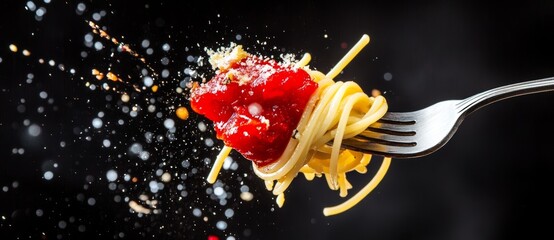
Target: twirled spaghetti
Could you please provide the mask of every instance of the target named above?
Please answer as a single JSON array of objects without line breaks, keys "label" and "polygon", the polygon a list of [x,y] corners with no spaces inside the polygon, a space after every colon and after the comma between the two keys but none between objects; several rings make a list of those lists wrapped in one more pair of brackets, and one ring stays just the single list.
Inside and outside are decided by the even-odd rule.
[{"label": "twirled spaghetti", "polygon": [[[369,36],[363,35],[353,48],[326,74],[309,68],[310,55],[308,54],[285,70],[295,74],[300,69],[308,73],[311,80],[317,84],[317,89],[309,97],[294,131],[281,133],[291,136],[280,156],[270,161],[260,162],[252,161],[255,174],[266,182],[267,189],[277,196],[277,204],[281,207],[284,202],[284,192],[299,173],[303,173],[307,180],[311,180],[316,177],[325,177],[330,188],[339,191],[341,197],[345,197],[352,187],[345,175],[353,170],[363,174],[367,172],[366,167],[371,159],[371,155],[340,148],[343,139],[352,137],[362,132],[370,125],[378,120],[386,113],[388,106],[384,97],[378,94],[373,96],[367,95],[359,85],[352,81],[336,81],[335,78],[369,41]],[[242,70],[233,72],[233,64],[249,56],[240,46],[236,46],[232,51],[212,52],[211,64],[221,71],[228,72],[225,77],[238,82],[238,86],[254,81],[251,77]],[[371,181],[350,199],[339,205],[325,208],[323,212],[326,216],[337,214],[346,211],[355,205],[371,192],[382,180],[390,165],[391,159],[385,156],[379,169]],[[234,144],[219,133],[226,127],[234,134],[237,129],[235,121],[231,125],[236,128],[229,128],[228,122],[218,124],[218,137],[222,138],[227,142],[217,157],[207,179],[211,183],[215,182],[217,176],[225,159],[233,148],[226,144]],[[259,121],[268,124],[274,124],[265,118],[256,116],[262,109],[255,109],[254,113],[237,110],[244,118],[250,119],[244,124]],[[275,71],[265,70],[275,66],[270,64],[256,69],[260,72],[253,75],[257,80],[263,76],[273,80],[272,75],[279,71],[280,67]],[[202,91],[197,91],[197,95],[210,91],[204,88]],[[193,109],[203,112],[201,108],[193,105]],[[232,86],[218,86],[226,89]],[[262,124],[257,129],[265,129]],[[256,61],[250,61],[254,64],[261,64]],[[237,118],[235,113],[232,117]],[[327,144],[332,141],[332,145]]]}]

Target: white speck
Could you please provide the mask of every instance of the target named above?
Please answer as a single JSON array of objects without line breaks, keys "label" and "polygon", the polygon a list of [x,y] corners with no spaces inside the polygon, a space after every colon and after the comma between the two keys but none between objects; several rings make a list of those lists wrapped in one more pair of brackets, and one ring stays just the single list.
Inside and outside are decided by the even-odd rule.
[{"label": "white speck", "polygon": [[111,141],[107,139],[104,139],[103,142],[103,146],[107,148],[111,146]]},{"label": "white speck", "polygon": [[237,162],[233,162],[230,167],[231,170],[237,170],[238,169],[238,165]]},{"label": "white speck", "polygon": [[138,143],[135,143],[131,145],[130,149],[129,149],[131,153],[136,154],[137,154],[137,155],[143,151],[142,145]]},{"label": "white speck", "polygon": [[224,194],[225,191],[224,190],[222,187],[217,187],[215,188],[214,189],[214,193],[216,196],[220,196]]},{"label": "white speck", "polygon": [[214,142],[212,138],[206,138],[205,141],[205,145],[209,147],[212,147],[214,144]]},{"label": "white speck", "polygon": [[166,43],[162,46],[162,49],[165,51],[169,51],[170,49],[170,45]]},{"label": "white speck", "polygon": [[97,42],[94,43],[94,47],[97,51],[102,50],[104,46],[103,46],[102,42],[97,41]]},{"label": "white speck", "polygon": [[166,78],[169,77],[170,73],[169,70],[165,69],[163,69],[161,74],[162,78]]},{"label": "white speck", "polygon": [[29,135],[33,136],[34,137],[39,136],[41,133],[41,129],[42,131],[41,127],[36,124],[33,124],[29,126],[28,131]]},{"label": "white speck", "polygon": [[227,227],[227,223],[224,221],[219,221],[216,223],[216,227],[221,230],[225,230]]},{"label": "white speck", "polygon": [[232,209],[226,209],[224,213],[227,218],[231,218],[234,214],[234,210]]},{"label": "white speck", "polygon": [[36,10],[36,6],[34,2],[30,1],[29,0],[26,4],[26,7],[29,9],[27,10],[34,11]]},{"label": "white speck", "polygon": [[249,113],[253,116],[256,116],[262,113],[263,109],[261,105],[258,103],[254,102],[254,103],[249,104],[248,109]]},{"label": "white speck", "polygon": [[143,79],[143,84],[147,87],[151,87],[153,84],[153,79],[149,76],[145,76]]},{"label": "white speck", "polygon": [[141,46],[144,48],[148,48],[150,44],[150,41],[148,39],[144,39],[141,43]]},{"label": "white speck", "polygon": [[392,80],[392,74],[388,72],[383,75],[384,80],[388,81]]},{"label": "white speck", "polygon": [[116,181],[118,177],[118,173],[114,170],[112,169],[107,171],[106,176],[107,180],[111,182]]},{"label": "white speck", "polygon": [[51,180],[53,177],[53,172],[49,171],[46,171],[43,175],[44,179],[47,180]]},{"label": "white speck", "polygon": [[82,12],[86,10],[86,5],[83,3],[79,3],[77,6],[77,11]]},{"label": "white speck", "polygon": [[39,217],[43,216],[43,212],[44,213],[42,209],[37,209],[35,212],[36,216]]},{"label": "white speck", "polygon": [[94,118],[92,122],[92,126],[95,128],[97,128],[97,129],[102,127],[103,123],[103,121],[99,118]]},{"label": "white speck", "polygon": [[233,161],[232,157],[228,157],[230,156],[226,157],[225,161],[224,159],[223,169],[228,170],[233,162]]},{"label": "white speck", "polygon": [[249,191],[249,187],[246,185],[244,185],[240,187],[240,191],[243,192],[248,192]]},{"label": "white speck", "polygon": [[150,189],[152,193],[154,193],[158,192],[159,188],[159,186],[157,182],[155,181],[150,181],[149,184]]},{"label": "white speck", "polygon": [[101,15],[98,13],[93,13],[92,17],[95,21],[99,21],[101,19]]},{"label": "white speck", "polygon": [[89,43],[93,41],[93,35],[90,33],[86,33],[88,34],[85,34],[84,38],[85,42],[88,42]]},{"label": "white speck", "polygon": [[45,91],[41,91],[39,94],[40,98],[45,99],[49,96],[48,95]]},{"label": "white speck", "polygon": [[190,162],[187,160],[183,160],[181,163],[181,164],[183,168],[187,168],[190,167]]},{"label": "white speck", "polygon": [[66,222],[62,220],[62,222],[61,220],[58,224],[58,227],[61,229],[65,229],[67,226],[67,222]]},{"label": "white speck", "polygon": [[199,122],[198,124],[198,128],[201,132],[205,132],[207,129],[207,127],[205,123],[203,122]]},{"label": "white speck", "polygon": [[20,113],[24,113],[26,109],[25,106],[26,105],[21,105],[17,106],[17,111]]},{"label": "white speck", "polygon": [[40,17],[44,16],[45,12],[46,14],[46,9],[44,7],[40,7],[40,8],[36,10],[36,13],[35,11],[36,16]]},{"label": "white speck", "polygon": [[96,202],[97,201],[93,198],[89,198],[87,201],[87,202],[90,206],[94,206]]},{"label": "white speck", "polygon": [[149,159],[150,155],[151,154],[147,151],[142,151],[141,153],[140,151],[139,158],[144,161],[145,161]]},{"label": "white speck", "polygon": [[168,129],[172,129],[174,127],[175,123],[173,119],[166,119],[163,124],[164,124],[164,127]]},{"label": "white speck", "polygon": [[196,208],[194,209],[193,210],[193,215],[197,217],[200,217],[202,215],[202,211],[200,209]]}]

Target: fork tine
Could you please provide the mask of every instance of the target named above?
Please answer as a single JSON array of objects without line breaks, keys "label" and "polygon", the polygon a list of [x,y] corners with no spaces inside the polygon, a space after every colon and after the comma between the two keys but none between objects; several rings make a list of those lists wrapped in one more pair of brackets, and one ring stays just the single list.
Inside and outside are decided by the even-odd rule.
[{"label": "fork tine", "polygon": [[347,145],[349,149],[352,149],[364,152],[370,152],[373,154],[375,154],[392,157],[405,157],[407,156],[406,152],[414,152],[406,149],[412,149],[416,145],[410,144],[400,145],[396,145],[384,144],[380,142],[376,142],[370,141],[366,139],[360,138],[350,138],[348,139],[344,139],[343,144]]},{"label": "fork tine", "polygon": [[415,120],[414,122],[410,124],[390,122],[382,121],[381,120],[371,125],[367,128],[369,129],[376,132],[385,133],[395,135],[408,135],[410,136],[415,134]]},{"label": "fork tine", "polygon": [[416,134],[416,124],[414,112],[405,113],[388,112],[380,119],[354,138],[343,140],[343,144],[355,149],[357,148],[363,151],[369,151],[375,153],[380,153],[389,156],[396,156],[402,153],[408,152],[418,144],[414,141],[414,137]]},{"label": "fork tine", "polygon": [[372,142],[379,143],[386,145],[409,146],[413,146],[417,144],[414,142],[414,138],[415,132],[407,134],[402,134],[386,133],[375,131],[373,131],[378,129],[368,129],[363,132],[357,135],[357,138],[362,139],[368,142]]},{"label": "fork tine", "polygon": [[399,124],[410,124],[414,123],[415,116],[417,115],[417,111],[413,112],[389,112],[384,115],[380,120],[380,121],[391,122]]}]

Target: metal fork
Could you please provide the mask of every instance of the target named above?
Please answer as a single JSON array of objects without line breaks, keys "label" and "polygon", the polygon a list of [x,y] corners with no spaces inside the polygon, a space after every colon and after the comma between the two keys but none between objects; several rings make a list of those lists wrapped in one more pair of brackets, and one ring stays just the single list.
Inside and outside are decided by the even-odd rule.
[{"label": "metal fork", "polygon": [[550,91],[554,91],[554,77],[546,78],[506,85],[482,92],[461,100],[450,100],[442,101],[420,110],[409,112],[389,112],[377,122],[373,124],[362,133],[352,138],[343,139],[342,144],[343,148],[384,156],[396,158],[412,158],[424,156],[433,153],[446,144],[452,137],[463,120],[470,114],[484,106],[502,100],[518,96]]}]

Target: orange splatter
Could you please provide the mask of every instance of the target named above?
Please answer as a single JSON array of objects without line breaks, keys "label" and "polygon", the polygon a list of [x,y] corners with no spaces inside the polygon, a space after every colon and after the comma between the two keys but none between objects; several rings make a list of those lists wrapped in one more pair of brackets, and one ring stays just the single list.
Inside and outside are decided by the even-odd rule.
[{"label": "orange splatter", "polygon": [[98,80],[102,80],[104,76],[105,75],[96,69],[92,69],[92,75],[96,77]]},{"label": "orange splatter", "polygon": [[189,113],[186,107],[179,107],[176,111],[176,113],[177,117],[183,120],[184,120],[188,119],[189,115]]},{"label": "orange splatter", "polygon": [[371,92],[371,96],[374,97],[380,96],[381,94],[381,92],[379,90],[375,89],[374,88]]},{"label": "orange splatter", "polygon": [[114,81],[118,81],[119,79],[114,73],[110,72],[107,73],[107,78],[110,80]]}]

